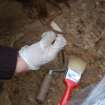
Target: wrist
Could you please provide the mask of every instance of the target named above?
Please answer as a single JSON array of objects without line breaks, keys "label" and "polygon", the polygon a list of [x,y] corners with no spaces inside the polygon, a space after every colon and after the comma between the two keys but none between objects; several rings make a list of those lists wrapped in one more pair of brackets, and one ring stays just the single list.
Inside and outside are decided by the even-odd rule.
[{"label": "wrist", "polygon": [[[24,61],[27,65],[29,70],[37,70],[41,67],[40,66],[36,64],[36,65],[32,63],[33,61],[32,62],[33,56],[32,58],[33,53],[29,51],[30,47],[27,45],[23,47],[19,50],[19,55]],[[33,50],[33,52],[34,52],[34,51]],[[36,55],[37,55],[37,54],[36,53]]]},{"label": "wrist", "polygon": [[16,70],[15,71],[16,74],[28,71],[28,66],[26,62],[19,56],[17,58]]}]

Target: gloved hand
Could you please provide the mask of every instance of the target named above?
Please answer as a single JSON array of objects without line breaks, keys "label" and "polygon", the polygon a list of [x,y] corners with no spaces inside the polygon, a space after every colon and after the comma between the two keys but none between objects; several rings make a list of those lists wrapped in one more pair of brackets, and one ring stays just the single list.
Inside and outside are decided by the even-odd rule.
[{"label": "gloved hand", "polygon": [[50,32],[46,32],[42,34],[42,38],[39,42],[35,43],[30,46],[27,46],[27,45],[20,49],[19,52],[20,57],[23,58],[23,59],[26,63],[28,66],[30,70],[37,70],[41,67],[40,66],[45,64],[53,60],[57,55],[60,50],[62,50],[62,48],[66,45],[66,41],[62,35],[58,34],[57,35],[52,31],[48,31]]}]

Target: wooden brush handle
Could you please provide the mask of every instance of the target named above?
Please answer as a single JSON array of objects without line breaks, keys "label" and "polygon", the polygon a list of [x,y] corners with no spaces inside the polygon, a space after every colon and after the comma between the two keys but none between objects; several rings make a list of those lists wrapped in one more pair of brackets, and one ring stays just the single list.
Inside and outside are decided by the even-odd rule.
[{"label": "wooden brush handle", "polygon": [[77,85],[78,84],[70,80],[66,79],[64,81],[66,85],[66,89],[63,96],[61,101],[60,104],[61,105],[67,105],[67,102],[70,101],[71,95],[73,90]]}]

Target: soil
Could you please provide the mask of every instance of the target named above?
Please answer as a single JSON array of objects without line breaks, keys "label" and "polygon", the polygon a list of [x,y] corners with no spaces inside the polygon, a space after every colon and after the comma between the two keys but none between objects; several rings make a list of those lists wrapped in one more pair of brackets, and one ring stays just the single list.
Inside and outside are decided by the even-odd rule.
[{"label": "soil", "polygon": [[[49,15],[45,22],[45,20],[40,20],[38,19],[36,11],[34,11],[30,19],[30,17],[29,13],[22,6],[22,5],[14,0],[8,1],[9,0],[2,1],[4,0],[0,0],[0,43],[1,45],[10,46],[19,49],[23,46],[27,44],[31,44],[40,40],[41,36],[42,33],[50,30],[49,25],[47,21],[52,18],[53,18],[56,23],[60,26],[65,33],[64,37],[67,39],[68,43],[64,50],[66,61],[71,55],[75,55],[80,57],[84,59],[88,64],[86,71],[83,76],[80,82],[80,91],[85,87],[89,86],[91,84],[97,83],[103,77],[105,73],[105,1],[103,0],[77,0],[74,2],[70,2],[71,7],[69,8],[62,4],[59,5],[62,7],[62,13],[58,13],[60,12],[54,7],[50,5],[48,5],[49,11]],[[33,71],[15,76],[11,80],[7,81],[5,81],[5,86],[4,104],[2,101],[1,105],[7,105],[8,100],[10,101],[10,105],[39,105],[36,100],[37,95],[39,91],[39,88],[42,83],[43,79],[50,69],[59,69],[63,67],[62,62],[61,63],[62,59],[59,55],[54,61],[42,67],[41,67],[40,71]],[[64,76],[65,75],[60,73],[56,76],[54,76],[47,96],[45,101],[42,105],[57,105],[58,101],[59,103],[61,98],[62,97],[65,86],[63,82]]]}]

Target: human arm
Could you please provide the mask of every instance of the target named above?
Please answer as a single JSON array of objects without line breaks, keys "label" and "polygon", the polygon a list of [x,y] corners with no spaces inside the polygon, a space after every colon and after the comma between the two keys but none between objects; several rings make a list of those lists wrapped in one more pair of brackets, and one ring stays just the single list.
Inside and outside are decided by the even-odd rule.
[{"label": "human arm", "polygon": [[57,35],[53,32],[51,31],[49,32],[45,32],[42,36],[41,40],[36,43],[32,44],[33,45],[22,47],[18,52],[16,49],[8,47],[4,47],[0,48],[0,79],[7,79],[5,80],[12,78],[13,75],[16,74],[27,71],[32,70],[37,70],[43,65],[53,60],[54,60],[54,59],[57,55],[60,50],[62,50],[62,48],[66,45],[66,41],[62,35]]},{"label": "human arm", "polygon": [[8,47],[0,46],[0,80],[7,80],[11,78],[14,74],[17,62],[18,50],[14,48]]}]

